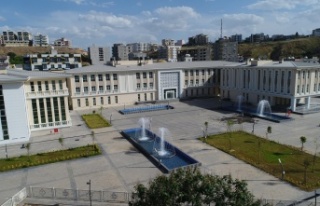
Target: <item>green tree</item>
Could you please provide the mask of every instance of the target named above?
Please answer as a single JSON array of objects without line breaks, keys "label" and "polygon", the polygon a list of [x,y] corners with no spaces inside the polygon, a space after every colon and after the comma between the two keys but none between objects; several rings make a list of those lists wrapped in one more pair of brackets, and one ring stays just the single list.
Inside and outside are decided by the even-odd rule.
[{"label": "green tree", "polygon": [[129,203],[130,206],[170,206],[189,205],[198,206],[214,204],[217,206],[222,206],[226,205],[233,206],[243,205],[248,206],[256,206],[260,205],[260,201],[254,200],[254,196],[248,191],[246,182],[232,179],[230,175],[221,177],[219,176],[208,174],[202,174],[198,168],[194,169],[180,169],[172,173],[168,176],[162,175],[149,182],[148,188],[142,184],[137,184],[135,187],[135,191],[132,196],[132,199]]},{"label": "green tree", "polygon": [[301,136],[300,138],[301,146],[301,151],[303,151],[304,145],[304,144],[306,141],[307,140],[305,136]]}]

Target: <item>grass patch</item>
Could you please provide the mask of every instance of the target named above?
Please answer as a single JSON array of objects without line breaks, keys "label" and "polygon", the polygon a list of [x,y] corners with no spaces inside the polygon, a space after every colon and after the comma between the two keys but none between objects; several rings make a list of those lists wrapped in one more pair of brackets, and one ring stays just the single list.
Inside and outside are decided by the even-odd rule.
[{"label": "grass patch", "polygon": [[100,128],[107,127],[111,126],[109,122],[103,118],[100,114],[86,114],[82,115],[82,117],[85,122],[90,129],[95,129]]},{"label": "grass patch", "polygon": [[285,172],[284,180],[306,191],[311,191],[320,187],[320,158],[302,151],[298,148],[281,144],[261,138],[252,134],[241,131],[231,132],[208,136],[206,140],[204,138],[200,138],[200,140],[227,153],[252,165],[262,170],[279,178],[282,178],[282,169],[278,159],[280,158],[284,168]]},{"label": "grass patch", "polygon": [[44,153],[40,153],[33,155],[29,155],[31,156],[24,155],[19,157],[15,157],[6,159],[0,159],[0,170],[1,172],[6,171],[17,169],[46,164],[57,162],[74,159],[93,156],[101,154],[100,148],[96,145],[88,145],[86,146],[85,146],[63,150],[56,151]]}]

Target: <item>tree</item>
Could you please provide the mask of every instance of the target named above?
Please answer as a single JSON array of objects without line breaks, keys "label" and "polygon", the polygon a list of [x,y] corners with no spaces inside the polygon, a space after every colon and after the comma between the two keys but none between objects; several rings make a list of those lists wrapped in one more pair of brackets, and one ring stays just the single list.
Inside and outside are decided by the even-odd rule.
[{"label": "tree", "polygon": [[306,141],[307,140],[306,137],[302,136],[300,137],[301,145],[301,151],[303,151],[304,145],[304,144]]},{"label": "tree", "polygon": [[233,206],[240,205],[253,206],[260,205],[260,201],[254,200],[254,196],[248,191],[246,182],[235,179],[235,180],[229,175],[221,177],[216,175],[206,174],[202,174],[198,168],[194,169],[179,169],[168,176],[162,175],[155,178],[154,180],[150,181],[147,187],[142,184],[137,184],[135,187],[135,193],[132,194],[132,199],[129,203],[130,206],[158,206],[171,205],[169,206],[190,205],[197,206],[214,204],[217,206],[222,206],[226,205]]},{"label": "tree", "polygon": [[268,138],[268,134],[271,134],[272,132],[272,128],[273,127],[269,126],[267,127],[266,136],[267,140]]}]

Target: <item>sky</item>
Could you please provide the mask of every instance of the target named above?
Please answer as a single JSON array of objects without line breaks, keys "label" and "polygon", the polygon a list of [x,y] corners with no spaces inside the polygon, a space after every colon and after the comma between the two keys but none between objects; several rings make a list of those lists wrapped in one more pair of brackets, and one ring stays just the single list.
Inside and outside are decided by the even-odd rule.
[{"label": "sky", "polygon": [[221,18],[223,22],[222,36],[229,36],[242,33],[243,39],[253,33],[263,33],[271,36],[275,34],[283,34],[287,35],[297,33],[307,35],[312,33],[313,29],[320,28],[320,0],[112,0],[30,0],[26,1],[16,0],[9,0],[1,3],[0,12],[0,32],[8,30],[17,31],[26,31],[36,34],[48,35],[51,43],[56,39],[64,37],[71,40],[73,47],[86,48],[91,45],[102,46],[111,46],[115,43],[133,43],[137,42],[160,43],[162,39],[184,40],[187,42],[188,38],[202,33],[208,35],[210,41],[216,41],[221,35]]}]

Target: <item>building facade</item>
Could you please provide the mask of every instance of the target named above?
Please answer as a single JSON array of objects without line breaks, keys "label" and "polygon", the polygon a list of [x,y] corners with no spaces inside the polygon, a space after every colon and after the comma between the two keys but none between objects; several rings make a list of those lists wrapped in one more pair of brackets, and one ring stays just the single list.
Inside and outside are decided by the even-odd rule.
[{"label": "building facade", "polygon": [[32,41],[32,37],[31,33],[23,31],[13,32],[15,31],[3,31],[3,43],[5,46],[16,47],[23,46],[27,46],[31,45]]},{"label": "building facade", "polygon": [[93,45],[94,46],[88,47],[88,51],[91,62],[91,64],[95,65],[98,64],[107,64],[108,61],[110,61],[111,55],[111,49],[108,47],[97,47]]},{"label": "building facade", "polygon": [[72,41],[67,39],[63,37],[54,41],[54,46],[61,47],[70,47],[72,46],[71,42]]},{"label": "building facade", "polygon": [[60,70],[66,70],[71,69],[78,68],[82,67],[81,56],[81,54],[58,54],[56,50],[52,49],[50,54],[32,54],[26,55],[23,59],[23,70],[34,71],[41,71]]}]

